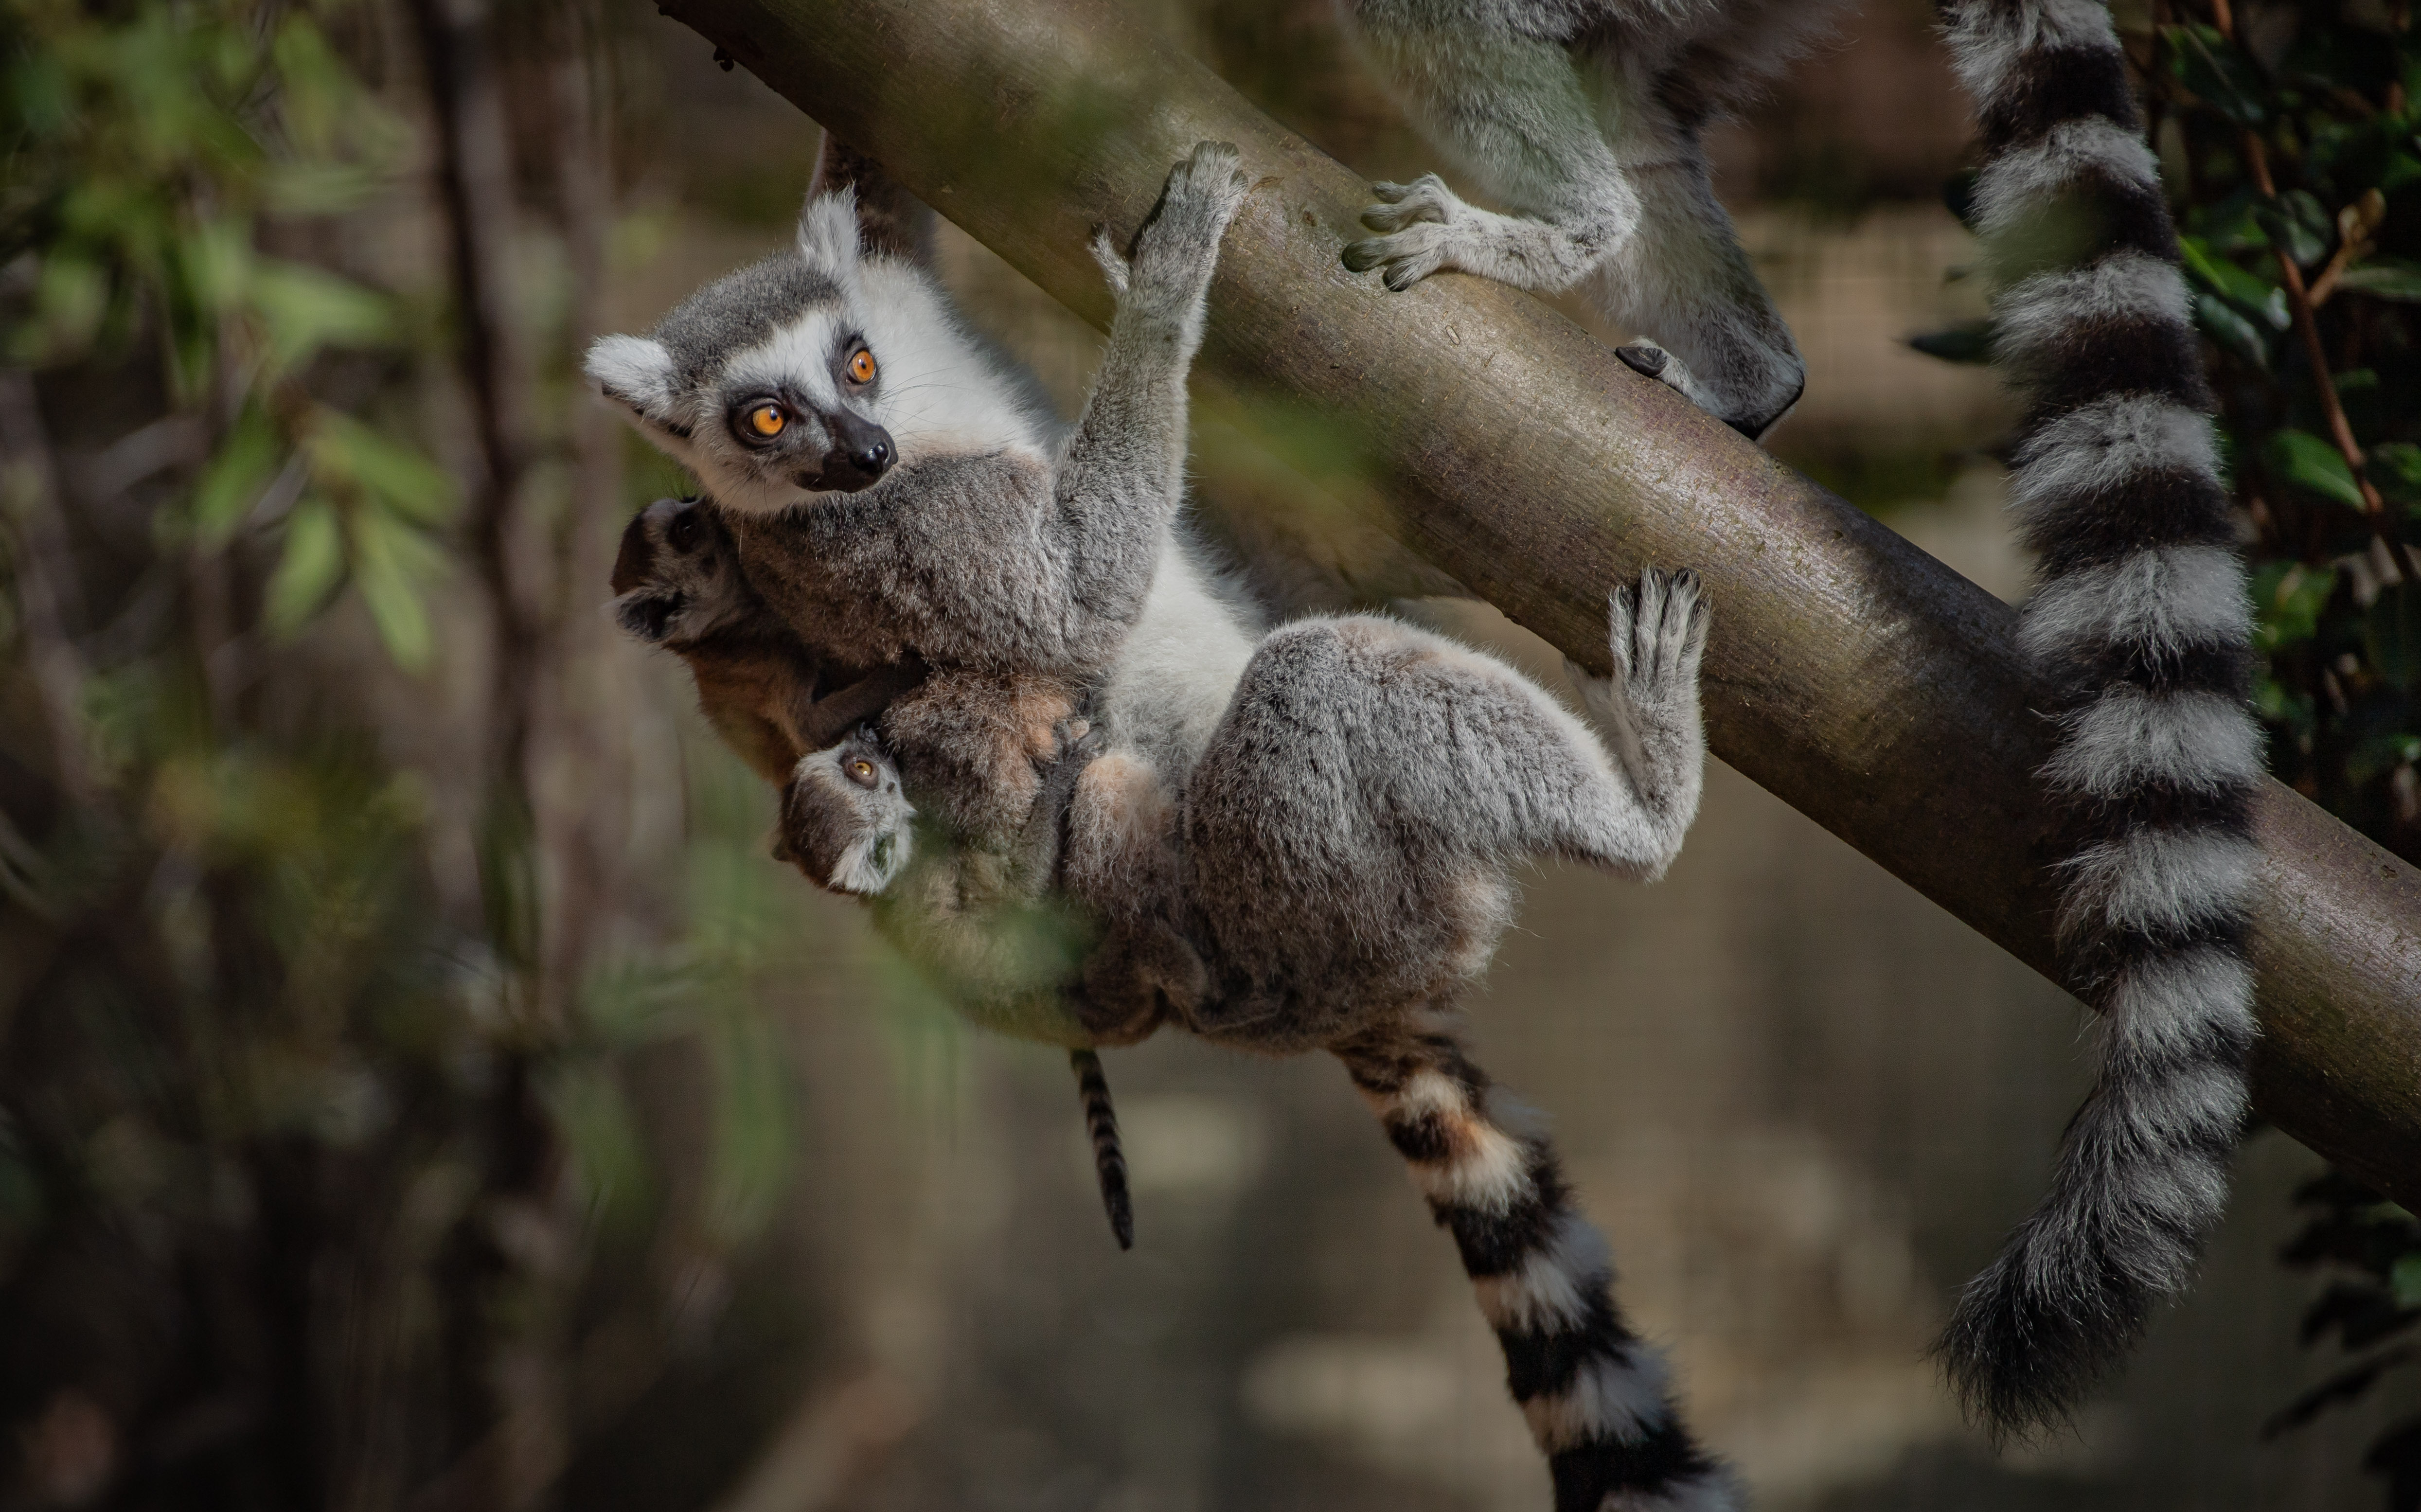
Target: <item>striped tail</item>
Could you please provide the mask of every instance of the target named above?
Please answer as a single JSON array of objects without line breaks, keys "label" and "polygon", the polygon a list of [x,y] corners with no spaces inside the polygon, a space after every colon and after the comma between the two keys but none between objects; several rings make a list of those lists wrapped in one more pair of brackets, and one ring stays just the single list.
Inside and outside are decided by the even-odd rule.
[{"label": "striped tail", "polygon": [[1453,1233],[1483,1313],[1498,1335],[1507,1362],[1508,1386],[1550,1463],[1556,1512],[1723,1512],[1741,1504],[1730,1473],[1701,1448],[1679,1420],[1661,1355],[1626,1327],[1611,1295],[1612,1269],[1604,1239],[1578,1210],[1550,1146],[1539,1137],[1507,1131],[1488,1112],[1487,1081],[1443,1023],[1387,1032],[1333,1046],[1427,1196],[1437,1222]]},{"label": "striped tail", "polygon": [[2043,775],[2061,821],[2065,878],[2059,938],[2066,976],[2101,1016],[2098,1083],[2066,1132],[2050,1193],[1962,1296],[1940,1348],[1968,1407],[2003,1433],[2054,1425],[2139,1334],[2153,1302],[2184,1287],[2225,1203],[2228,1161],[2246,1109],[2245,1062],[2256,1029],[2245,941],[2258,856],[2248,824],[2251,794],[2263,771],[2263,740],[2247,709],[2251,610],[2230,523],[2179,249],[2110,18],[2099,0],[1951,0],[1945,14],[1958,69],[1979,104],[1985,158],[1976,191],[1976,218],[1996,279],[1996,359],[2029,404],[2014,467],[2012,504],[2025,542],[2040,555],[2038,589],[2022,616],[2021,645],[2053,695],[2060,742]]},{"label": "striped tail", "polygon": [[1116,1116],[1101,1063],[1097,1053],[1087,1048],[1070,1051],[1070,1064],[1076,1075],[1087,1130],[1093,1147],[1098,1181],[1113,1233],[1122,1252],[1133,1248],[1132,1214],[1124,1159]]}]

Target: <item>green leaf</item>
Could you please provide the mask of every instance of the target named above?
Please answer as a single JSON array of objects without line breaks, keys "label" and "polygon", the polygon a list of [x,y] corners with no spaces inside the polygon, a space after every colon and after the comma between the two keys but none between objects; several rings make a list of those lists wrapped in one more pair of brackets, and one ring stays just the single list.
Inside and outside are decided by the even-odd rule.
[{"label": "green leaf", "polygon": [[2366,658],[2379,676],[2408,691],[2421,676],[2421,588],[2410,584],[2382,588],[2365,616],[2363,634]]},{"label": "green leaf", "polygon": [[759,1016],[728,1010],[711,1025],[708,1047],[714,1076],[708,1179],[700,1215],[709,1232],[723,1243],[736,1243],[758,1233],[775,1211],[791,1154],[791,1108],[784,1057],[768,1023]]},{"label": "green leaf", "polygon": [[2267,562],[2257,567],[2253,574],[2252,592],[2257,617],[2254,645],[2268,656],[2314,636],[2320,616],[2335,590],[2337,575],[2335,569],[2293,562]]},{"label": "green leaf", "polygon": [[2271,244],[2255,212],[2260,197],[2251,186],[2244,186],[2213,205],[2191,207],[2184,215],[2184,227],[2193,233],[2199,248],[2205,255],[2265,249]]},{"label": "green leaf", "polygon": [[2256,202],[2252,211],[2270,245],[2288,254],[2300,267],[2309,267],[2322,261],[2332,247],[2334,225],[2316,197],[2301,189],[2283,194],[2277,200]]},{"label": "green leaf", "polygon": [[2397,1257],[2391,1272],[2390,1280],[2398,1306],[2404,1308],[2421,1307],[2421,1254],[2409,1253]]},{"label": "green leaf", "polygon": [[211,550],[226,544],[277,471],[284,452],[284,443],[265,413],[258,405],[246,407],[215,457],[211,457],[197,484],[193,504],[194,520],[201,544]]},{"label": "green leaf", "polygon": [[320,610],[343,573],[344,558],[341,530],[335,508],[324,499],[306,498],[289,515],[283,553],[265,594],[265,617],[273,631],[284,637],[295,634]]},{"label": "green leaf", "polygon": [[191,295],[199,310],[214,315],[232,307],[246,292],[255,265],[249,225],[231,217],[221,217],[179,237],[179,260]]},{"label": "green leaf", "polygon": [[2254,127],[2264,121],[2267,86],[2257,63],[2211,26],[2185,25],[2161,28],[2173,76],[2217,113],[2239,126]]},{"label": "green leaf", "polygon": [[2363,494],[2342,453],[2330,443],[2301,429],[2282,429],[2273,434],[2264,449],[2265,462],[2273,475],[2304,491],[2359,510],[2366,507]]},{"label": "green leaf", "polygon": [[325,346],[373,347],[385,343],[392,335],[391,302],[385,297],[347,279],[306,265],[264,259],[253,273],[251,299],[269,337],[271,371],[286,373]]},{"label": "green leaf", "polygon": [[2392,194],[2409,184],[2421,179],[2421,158],[2405,152],[2392,152],[2376,186],[2383,193]]},{"label": "green leaf", "polygon": [[1922,353],[1957,364],[1988,365],[1991,359],[1993,326],[1990,320],[1977,320],[1944,330],[1907,337],[1907,345]]},{"label": "green leaf", "polygon": [[355,208],[369,198],[380,187],[381,177],[351,163],[280,163],[269,166],[262,182],[264,204],[273,214],[296,217],[334,215]]},{"label": "green leaf", "polygon": [[434,565],[434,553],[409,526],[377,511],[358,511],[351,521],[354,581],[390,658],[404,670],[416,673],[426,669],[434,651],[430,622],[414,582]]},{"label": "green leaf", "polygon": [[2421,513],[2421,447],[2408,443],[2387,443],[2370,448],[2365,471],[2385,499]]},{"label": "green leaf", "polygon": [[653,1185],[637,1118],[609,1064],[591,1060],[558,1067],[546,1078],[542,1095],[559,1128],[591,1215],[605,1221],[631,1221],[639,1217]]},{"label": "green leaf", "polygon": [[2199,238],[2180,238],[2181,250],[2188,273],[2205,288],[2223,297],[2245,312],[2266,321],[2274,331],[2288,330],[2292,320],[2283,288],[2215,255]]},{"label": "green leaf", "polygon": [[436,526],[451,522],[460,499],[453,476],[416,450],[338,411],[321,407],[311,412],[305,443],[316,481],[335,491],[366,494],[414,525]]},{"label": "green leaf", "polygon": [[2407,303],[2421,303],[2421,263],[2398,258],[2379,257],[2343,271],[2338,279],[2338,288],[2384,300]]},{"label": "green leaf", "polygon": [[2270,338],[2258,326],[2216,294],[2197,289],[2194,296],[2196,322],[2206,335],[2265,372],[2271,367]]}]

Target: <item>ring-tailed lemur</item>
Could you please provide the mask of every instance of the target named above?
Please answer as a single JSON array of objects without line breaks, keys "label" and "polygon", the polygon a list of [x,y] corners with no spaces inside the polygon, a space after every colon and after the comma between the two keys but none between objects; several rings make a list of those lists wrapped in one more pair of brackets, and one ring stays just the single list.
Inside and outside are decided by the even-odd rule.
[{"label": "ring-tailed lemur", "polygon": [[[1507,1351],[1510,1383],[1555,1472],[1558,1508],[1585,1512],[1608,1499],[1694,1508],[1733,1505],[1729,1479],[1681,1427],[1658,1356],[1619,1321],[1602,1242],[1576,1210],[1543,1140],[1500,1124],[1452,1031],[1460,993],[1484,966],[1510,912],[1509,868],[1546,852],[1648,877],[1668,865],[1695,809],[1704,757],[1695,686],[1708,619],[1692,579],[1649,572],[1610,599],[1611,678],[1581,680],[1613,749],[1549,695],[1494,660],[1399,623],[1369,616],[1301,621],[1257,644],[1249,618],[1208,585],[1171,535],[1182,434],[1182,383],[1138,385],[1118,358],[1139,292],[1170,277],[1153,226],[1199,220],[1205,178],[1233,179],[1232,149],[1203,149],[1179,170],[1129,264],[1102,258],[1122,294],[1108,363],[1059,475],[1141,475],[1118,460],[1121,427],[1136,427],[1156,483],[1068,490],[1050,527],[1159,545],[1147,580],[1118,590],[1145,604],[1127,634],[1086,637],[1109,662],[1091,692],[1103,750],[1083,767],[1068,801],[1056,881],[1098,918],[1164,924],[1182,961],[1140,959],[1117,927],[1072,990],[1092,1034],[1120,1043],[1169,1020],[1242,1049],[1334,1052],[1368,1095],[1457,1244]],[[1023,575],[1037,526],[1017,503],[1052,454],[1013,456],[1008,504],[978,509],[970,481],[999,479],[1013,436],[958,452],[889,418],[886,395],[849,395],[857,422],[882,425],[901,457],[893,477],[844,499],[806,495],[786,514],[786,489],[696,438],[735,410],[726,378],[811,394],[828,352],[853,363],[855,346],[820,339],[779,290],[797,281],[846,290],[832,264],[854,254],[812,208],[799,271],[762,269],[708,290],[675,325],[763,296],[771,309],[720,314],[730,343],[702,342],[679,361],[628,349],[592,358],[592,370],[717,489],[754,490],[759,512],[729,512],[748,577],[804,640],[920,653],[937,681],[977,654],[1003,676],[1052,675],[1066,658],[1050,631],[1101,607],[1054,566]],[[920,369],[929,387],[1014,390],[965,347]],[[816,331],[851,328],[886,372],[902,364],[845,291]],[[878,914],[945,912],[957,900],[915,894],[914,869],[876,899]],[[1187,358],[1199,331],[1199,282],[1184,326],[1150,333]],[[911,797],[919,792],[918,747],[893,738]],[[696,377],[651,390],[630,381],[685,365]],[[916,491],[895,486],[923,453],[932,471]],[[920,283],[929,317],[956,332],[935,290]]]},{"label": "ring-tailed lemur", "polygon": [[[2256,858],[2246,810],[2263,767],[2261,737],[2245,706],[2251,616],[2207,413],[2211,409],[2172,227],[2109,15],[2101,0],[1947,0],[1944,11],[1959,72],[1980,107],[1985,157],[1975,202],[1996,278],[1997,361],[2030,404],[2013,478],[2013,506],[2042,569],[2021,631],[2023,647],[2056,695],[2062,744],[2044,775],[2069,827],[2061,938],[2070,977],[2102,1012],[2100,1084],[2068,1131],[2052,1192],[1992,1267],[1966,1287],[1942,1348],[1961,1395],[2001,1430],[2051,1423],[2136,1337],[2153,1300],[2182,1288],[2224,1203],[2226,1165],[2246,1104],[2244,1062],[2255,1027],[2243,942]],[[1385,234],[1346,248],[1349,267],[1383,266],[1391,288],[1449,268],[1547,290],[1588,277],[1608,316],[1646,331],[1663,351],[1624,356],[1753,437],[1764,433],[1799,392],[1802,363],[1710,193],[1698,133],[1707,117],[1767,78],[1825,23],[1829,4],[1748,0],[1677,8],[1636,0],[1340,0],[1348,22],[1433,139],[1523,215],[1496,215],[1462,204],[1433,175],[1407,187],[1382,183],[1365,221]]]}]

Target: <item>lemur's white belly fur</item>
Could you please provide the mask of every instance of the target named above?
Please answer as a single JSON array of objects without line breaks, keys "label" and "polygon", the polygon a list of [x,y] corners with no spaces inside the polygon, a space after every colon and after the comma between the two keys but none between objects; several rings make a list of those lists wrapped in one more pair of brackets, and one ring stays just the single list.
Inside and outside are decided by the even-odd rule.
[{"label": "lemur's white belly fur", "polygon": [[1180,784],[1198,757],[1231,700],[1238,682],[1260,638],[1252,616],[1203,572],[1173,535],[1164,537],[1154,579],[1140,620],[1126,640],[1103,690],[1102,716],[1114,741],[1148,756],[1167,782]]}]

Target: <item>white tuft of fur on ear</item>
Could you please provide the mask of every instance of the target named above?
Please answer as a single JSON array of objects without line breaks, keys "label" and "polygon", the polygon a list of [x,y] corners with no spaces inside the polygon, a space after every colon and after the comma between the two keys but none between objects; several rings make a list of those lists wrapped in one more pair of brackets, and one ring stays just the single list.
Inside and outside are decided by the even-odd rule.
[{"label": "white tuft of fur on ear", "polygon": [[666,349],[657,340],[619,335],[602,336],[590,345],[583,367],[605,397],[626,406],[647,419],[662,424],[671,423],[674,390],[673,362]]},{"label": "white tuft of fur on ear", "polygon": [[854,185],[845,185],[836,191],[808,198],[802,211],[798,232],[799,251],[809,265],[844,283],[853,278],[859,257],[860,228]]}]

